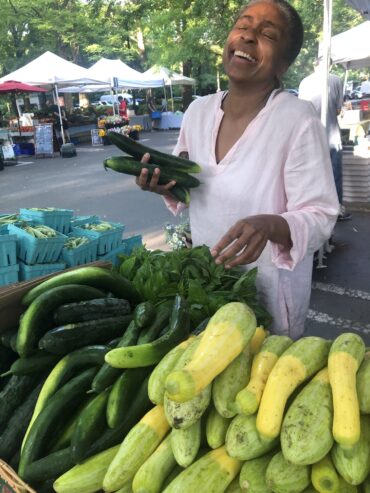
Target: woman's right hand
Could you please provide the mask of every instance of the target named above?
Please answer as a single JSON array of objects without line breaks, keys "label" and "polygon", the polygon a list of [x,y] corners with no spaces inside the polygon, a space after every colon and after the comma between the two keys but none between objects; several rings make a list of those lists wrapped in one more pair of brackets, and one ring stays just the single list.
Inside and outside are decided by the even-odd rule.
[{"label": "woman's right hand", "polygon": [[[150,191],[158,194],[163,195],[171,196],[171,189],[177,182],[173,180],[164,185],[159,185],[158,183],[160,175],[160,169],[156,168],[150,180],[148,177],[148,168],[143,168],[140,175],[136,179],[136,183],[142,190],[146,191]],[[147,153],[141,158],[141,163],[148,163],[151,156]]]}]

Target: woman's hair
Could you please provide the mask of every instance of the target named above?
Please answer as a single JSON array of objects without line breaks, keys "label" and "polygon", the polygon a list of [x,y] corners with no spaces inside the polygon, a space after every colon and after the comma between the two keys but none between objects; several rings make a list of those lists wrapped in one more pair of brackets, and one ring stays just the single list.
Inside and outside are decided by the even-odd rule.
[{"label": "woman's hair", "polygon": [[294,61],[300,52],[303,42],[303,37],[304,33],[302,21],[296,9],[289,3],[285,0],[250,0],[239,12],[239,16],[251,5],[257,3],[263,3],[263,2],[276,4],[287,20],[289,38],[284,55],[285,60],[290,66]]}]

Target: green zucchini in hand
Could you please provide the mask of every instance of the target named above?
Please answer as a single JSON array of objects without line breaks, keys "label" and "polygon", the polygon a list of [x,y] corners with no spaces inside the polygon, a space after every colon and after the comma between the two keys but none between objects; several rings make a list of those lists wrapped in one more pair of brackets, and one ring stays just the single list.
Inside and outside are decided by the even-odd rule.
[{"label": "green zucchini in hand", "polygon": [[130,304],[127,300],[110,297],[102,298],[65,304],[60,306],[55,310],[53,315],[55,324],[59,326],[70,323],[84,322],[97,319],[129,314],[131,310]]},{"label": "green zucchini in hand", "polygon": [[[141,301],[138,293],[130,281],[118,273],[101,267],[91,266],[86,266],[70,271],[63,272],[45,281],[31,289],[22,299],[22,304],[28,305],[36,298],[43,293],[55,287],[70,284],[74,284],[91,286],[111,293],[119,298],[125,299],[132,303],[136,304]],[[83,298],[73,300],[64,300],[59,304],[63,304],[75,301],[82,301]],[[95,298],[101,297],[99,294]]]},{"label": "green zucchini in hand", "polygon": [[140,161],[144,154],[148,153],[150,156],[149,162],[158,164],[158,165],[191,173],[198,173],[201,171],[201,167],[196,163],[187,159],[162,152],[143,145],[121,134],[114,132],[108,132],[108,139],[121,150]]},{"label": "green zucchini in hand", "polygon": [[40,338],[50,326],[51,314],[59,305],[75,301],[87,300],[106,296],[103,292],[94,287],[75,284],[67,284],[62,286],[57,286],[49,289],[38,296],[32,302],[22,316],[20,322],[16,345],[18,354],[22,357],[27,357],[34,351]]},{"label": "green zucchini in hand", "polygon": [[189,335],[189,314],[186,302],[181,296],[177,295],[174,302],[169,325],[169,330],[162,336],[150,343],[114,349],[108,352],[105,357],[105,361],[112,366],[116,368],[134,368],[138,367],[151,366],[159,362],[166,353]]},{"label": "green zucchini in hand", "polygon": [[115,171],[135,176],[139,176],[143,168],[148,170],[148,178],[151,178],[155,169],[160,168],[160,176],[158,182],[160,184],[166,184],[171,181],[175,180],[178,185],[188,188],[193,188],[199,186],[200,182],[197,178],[182,171],[179,171],[175,169],[168,168],[155,164],[142,163],[128,156],[112,156],[104,160],[104,169],[109,168]]},{"label": "green zucchini in hand", "polygon": [[78,348],[92,344],[103,343],[112,338],[121,335],[127,328],[132,319],[132,314],[114,317],[110,317],[102,319],[85,322],[70,324],[52,329],[45,333],[43,337],[39,340],[39,348],[54,354],[65,354]]}]

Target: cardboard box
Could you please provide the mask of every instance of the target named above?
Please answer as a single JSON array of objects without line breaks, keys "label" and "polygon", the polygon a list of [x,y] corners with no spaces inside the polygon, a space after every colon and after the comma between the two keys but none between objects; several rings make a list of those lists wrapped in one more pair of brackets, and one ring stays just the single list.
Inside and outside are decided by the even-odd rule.
[{"label": "cardboard box", "polygon": [[[45,280],[62,273],[62,272],[57,272],[26,281],[12,284],[6,287],[0,288],[0,333],[12,328],[17,327],[19,323],[19,316],[25,311],[26,307],[21,304],[21,300],[26,293],[32,288]],[[105,268],[112,268],[112,263],[108,261],[101,261],[103,260],[67,269],[63,271],[64,272],[75,270],[89,266],[97,266]]]}]

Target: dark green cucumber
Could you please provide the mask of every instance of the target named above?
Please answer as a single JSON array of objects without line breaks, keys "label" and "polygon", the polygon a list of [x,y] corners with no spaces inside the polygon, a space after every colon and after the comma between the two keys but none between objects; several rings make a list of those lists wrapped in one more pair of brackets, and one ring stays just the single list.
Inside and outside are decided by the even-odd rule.
[{"label": "dark green cucumber", "polygon": [[13,375],[31,375],[35,373],[40,373],[52,368],[56,364],[60,358],[60,356],[49,354],[44,351],[38,350],[32,354],[32,356],[24,358],[19,358],[13,363],[8,371],[0,376]]},{"label": "dark green cucumber", "polygon": [[168,333],[150,343],[127,347],[114,349],[108,352],[105,357],[106,362],[117,368],[134,368],[147,366],[151,366],[159,362],[166,353],[176,345],[187,337],[189,333],[189,315],[186,302],[181,296],[177,295],[176,296],[171,314]]},{"label": "dark green cucumber", "polygon": [[190,203],[190,192],[188,188],[175,184],[170,190],[171,194],[179,201],[185,204],[185,205],[189,205]]},{"label": "dark green cucumber", "polygon": [[136,325],[141,329],[147,327],[153,319],[155,315],[155,306],[150,301],[146,301],[137,305],[134,311],[134,320]]},{"label": "dark green cucumber", "polygon": [[94,442],[86,453],[86,458],[90,457],[122,442],[125,436],[129,431],[153,406],[148,397],[148,376],[139,388],[131,405],[124,418],[116,428],[112,429],[107,428],[95,442]]},{"label": "dark green cucumber", "polygon": [[0,335],[0,339],[1,345],[2,345],[7,348],[12,348],[11,341],[14,336],[17,336],[18,331],[18,327],[7,330]]},{"label": "dark green cucumber", "polygon": [[117,427],[127,414],[135,395],[138,385],[140,385],[149,373],[151,369],[145,367],[143,368],[134,368],[125,370],[118,378],[111,388],[109,395],[106,411],[107,422],[109,427],[113,428]]},{"label": "dark green cucumber", "polygon": [[68,285],[58,286],[49,289],[38,296],[28,307],[21,319],[17,339],[17,351],[21,357],[28,357],[37,347],[38,341],[43,334],[50,327],[51,315],[56,308],[62,304],[70,302],[96,298],[105,296],[105,294],[94,287],[75,284],[66,284]]},{"label": "dark green cucumber", "polygon": [[[7,372],[13,363],[18,357],[18,354],[10,349],[6,347],[0,345],[0,373],[2,373]],[[3,391],[2,390],[7,383],[8,379],[9,378],[0,378],[0,391]]]},{"label": "dark green cucumber", "polygon": [[[91,366],[99,366],[103,364],[104,360],[104,356],[107,351],[107,347],[96,345],[94,346],[88,346],[70,353],[61,359],[49,374],[45,381],[40,393],[29,425],[24,439],[24,443],[33,424],[39,414],[45,407],[48,403],[50,399],[57,391],[64,384],[81,369]],[[24,378],[31,378],[29,377],[21,377]]]},{"label": "dark green cucumber", "polygon": [[195,326],[197,327],[190,332],[195,335],[199,335],[200,333],[204,331],[207,326],[210,319],[210,317],[208,317],[202,321],[199,325]]},{"label": "dark green cucumber", "polygon": [[45,333],[43,337],[39,340],[39,348],[54,354],[65,354],[78,348],[93,344],[104,343],[124,333],[132,319],[132,314],[83,322],[70,324],[52,329]]},{"label": "dark green cucumber", "polygon": [[108,135],[109,140],[120,149],[140,161],[145,153],[150,153],[150,158],[149,162],[158,164],[159,165],[167,166],[170,168],[177,169],[192,173],[197,173],[202,170],[198,164],[187,159],[165,153],[143,145],[127,137],[122,134],[118,134],[114,132],[110,132]]},{"label": "dark green cucumber", "polygon": [[40,375],[22,376],[12,375],[6,385],[0,393],[0,428],[5,426],[13,413],[26,398],[38,383],[40,380]]},{"label": "dark green cucumber", "polygon": [[79,402],[79,396],[89,389],[93,378],[98,368],[94,367],[86,370],[69,381],[52,396],[32,424],[24,444],[22,451],[18,473],[22,478],[28,466],[42,457],[43,450],[46,446],[54,427],[58,424],[59,420],[65,419],[72,414]]},{"label": "dark green cucumber", "polygon": [[75,464],[81,462],[92,443],[94,443],[106,428],[106,410],[110,389],[106,389],[106,390],[95,396],[81,412],[77,420],[77,422],[71,438],[71,446],[70,446],[72,458]]},{"label": "dark green cucumber", "polygon": [[[112,385],[121,374],[122,372],[120,369],[114,368],[110,365],[108,363],[104,363],[98,372],[94,379],[92,383],[92,390],[97,393],[100,393],[108,387]],[[130,323],[124,334],[116,345],[115,348],[130,346],[136,344],[140,331],[140,330],[136,325],[134,320],[130,322]]]},{"label": "dark green cucumber", "polygon": [[166,327],[168,324],[171,313],[172,307],[172,302],[163,302],[156,307],[156,311],[153,319],[151,324],[149,325],[143,330],[141,332],[138,339],[137,344],[143,344],[154,341],[158,336],[165,326]]},{"label": "dark green cucumber", "polygon": [[193,188],[199,186],[200,182],[197,178],[184,172],[171,168],[165,167],[155,164],[142,163],[132,158],[125,156],[112,156],[104,160],[104,167],[118,172],[135,176],[139,176],[143,168],[148,170],[148,178],[151,178],[156,168],[160,168],[160,174],[158,182],[160,184],[165,184],[171,181],[175,180],[178,185],[188,188]]},{"label": "dark green cucumber", "polygon": [[52,453],[45,457],[41,458],[26,466],[23,475],[23,479],[28,482],[33,483],[39,481],[45,481],[49,479],[55,479],[75,465],[71,452],[71,449],[68,447]]},{"label": "dark green cucumber", "polygon": [[[67,284],[74,284],[92,286],[105,291],[112,293],[119,298],[126,299],[131,303],[136,304],[141,301],[139,295],[131,282],[116,272],[104,268],[92,266],[86,266],[70,271],[63,272],[43,282],[29,291],[22,299],[22,304],[28,305],[41,294],[55,287]],[[75,301],[82,301],[82,298],[79,300],[64,301],[64,303]],[[96,298],[101,297],[96,295]]]},{"label": "dark green cucumber", "polygon": [[28,395],[12,414],[5,428],[0,435],[0,457],[4,460],[8,462],[20,447],[25,432],[32,415],[36,401],[42,386],[41,382]]},{"label": "dark green cucumber", "polygon": [[123,315],[129,314],[131,312],[131,308],[129,302],[123,299],[109,297],[107,298],[103,298],[66,304],[59,307],[54,311],[54,321],[56,325],[62,325],[72,323],[84,322],[97,319]]}]

